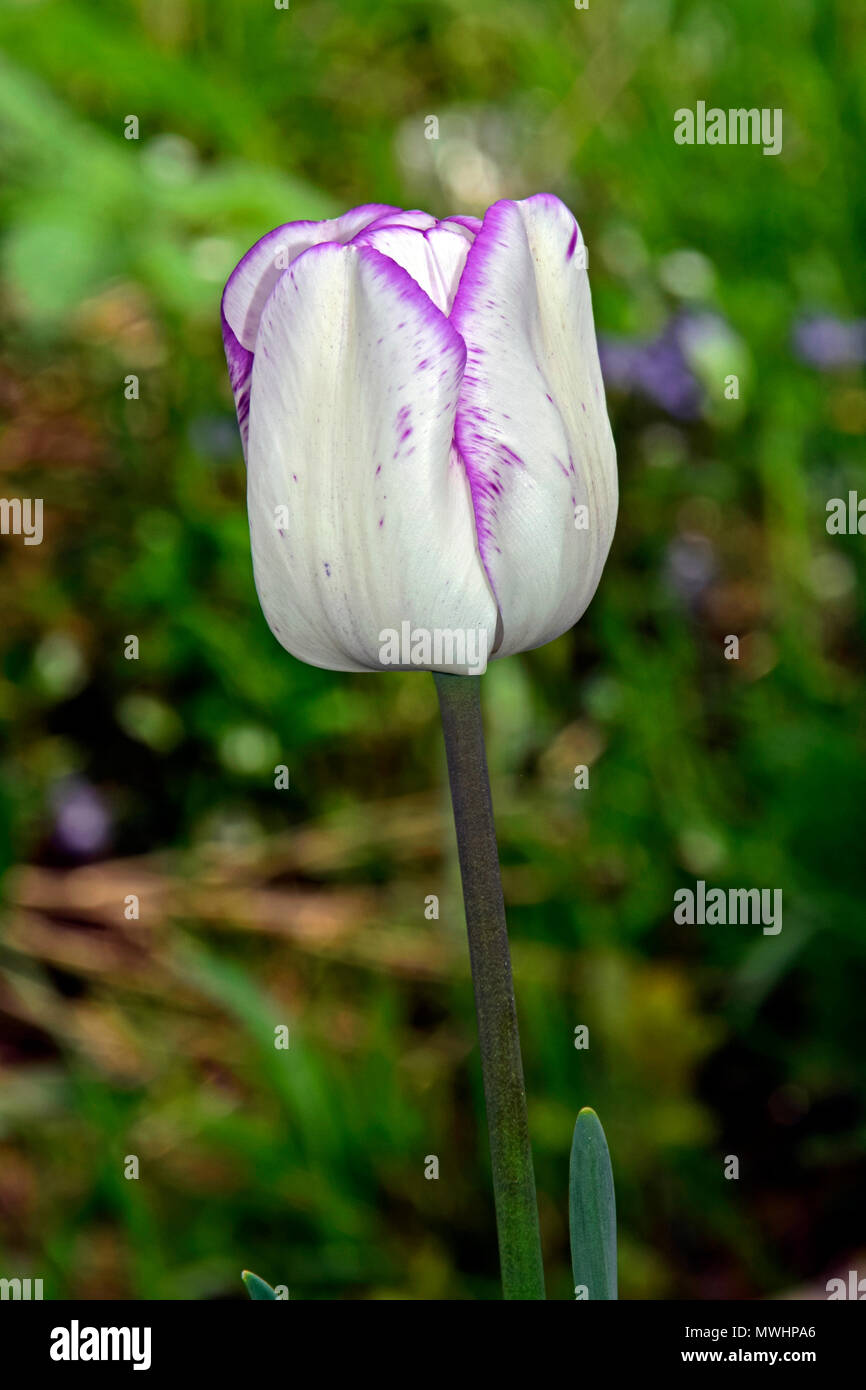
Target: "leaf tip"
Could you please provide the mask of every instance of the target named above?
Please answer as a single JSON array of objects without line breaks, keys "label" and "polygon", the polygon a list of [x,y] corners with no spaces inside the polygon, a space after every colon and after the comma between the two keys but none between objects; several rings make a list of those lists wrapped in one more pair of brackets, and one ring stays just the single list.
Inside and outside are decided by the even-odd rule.
[{"label": "leaf tip", "polygon": [[265,1300],[269,1301],[276,1300],[278,1296],[273,1288],[259,1276],[249,1270],[243,1270],[241,1277],[248,1294],[252,1300],[257,1301]]}]

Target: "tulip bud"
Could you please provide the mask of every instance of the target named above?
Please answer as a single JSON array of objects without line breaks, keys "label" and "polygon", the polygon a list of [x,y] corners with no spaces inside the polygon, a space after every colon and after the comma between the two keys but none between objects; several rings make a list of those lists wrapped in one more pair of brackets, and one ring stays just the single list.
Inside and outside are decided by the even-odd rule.
[{"label": "tulip bud", "polygon": [[595,591],[612,539],[618,502],[615,455],[599,365],[584,250],[576,220],[557,198],[542,193],[521,202],[502,200],[488,209],[483,221],[369,205],[330,221],[290,223],[264,236],[241,261],[226,284],[222,306],[223,336],[248,470],[248,503],[255,581],[267,622],[284,647],[305,662],[335,670],[366,671],[398,666],[466,673],[480,660],[532,648],[554,639],[578,621]]}]

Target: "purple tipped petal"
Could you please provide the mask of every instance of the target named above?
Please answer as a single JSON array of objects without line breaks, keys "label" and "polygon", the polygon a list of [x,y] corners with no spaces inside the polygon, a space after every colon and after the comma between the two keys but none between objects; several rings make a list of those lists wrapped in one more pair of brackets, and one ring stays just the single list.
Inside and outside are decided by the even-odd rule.
[{"label": "purple tipped petal", "polygon": [[430,214],[419,210],[404,211],[399,209],[388,209],[369,223],[371,228],[392,227],[406,227],[424,231],[437,225],[437,219]]},{"label": "purple tipped petal", "polygon": [[467,469],[474,505],[480,551],[500,608],[504,635],[497,656],[527,649],[553,639],[576,622],[592,597],[613,535],[617,501],[615,456],[598,361],[585,257],[574,254],[581,240],[575,219],[560,201],[550,195],[538,195],[523,202],[501,201],[490,208],[469,253],[451,317],[467,346],[467,360],[456,423],[456,442]]},{"label": "purple tipped petal", "polygon": [[441,225],[455,225],[468,235],[470,240],[474,240],[482,228],[482,222],[479,218],[466,215],[452,215],[442,220]]},{"label": "purple tipped petal", "polygon": [[375,218],[400,211],[387,205],[371,204],[353,209],[338,218],[317,222],[304,221],[285,224],[266,234],[244,256],[228,279],[222,296],[221,313],[223,338],[243,445],[246,452],[250,377],[259,321],[266,302],[280,276],[297,257],[310,247],[326,241],[347,242]]},{"label": "purple tipped petal", "polygon": [[450,311],[460,280],[469,248],[469,242],[461,232],[441,224],[423,231],[404,226],[388,225],[367,227],[354,240],[354,245],[366,245],[385,255],[408,272],[437,308],[446,314]]},{"label": "purple tipped petal", "polygon": [[498,615],[476,548],[473,512],[465,473],[451,450],[457,401],[465,362],[465,346],[450,322],[405,270],[369,245],[327,243],[305,251],[279,280],[262,313],[252,373],[249,445],[248,498],[255,577],[261,603],[272,630],[287,650],[311,664],[351,671],[380,669],[381,631],[400,631],[403,621],[429,629],[485,629],[490,651]]}]

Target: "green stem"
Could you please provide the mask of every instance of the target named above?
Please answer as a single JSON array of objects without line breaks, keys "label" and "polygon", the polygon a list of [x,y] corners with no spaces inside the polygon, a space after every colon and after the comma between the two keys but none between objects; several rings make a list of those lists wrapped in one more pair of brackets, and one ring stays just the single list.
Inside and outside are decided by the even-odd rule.
[{"label": "green stem", "polygon": [[488,1126],[503,1289],[505,1299],[545,1299],[545,1291],[535,1186],[510,956],[482,725],[479,677],[434,673],[442,720],[461,871],[477,1017]]}]

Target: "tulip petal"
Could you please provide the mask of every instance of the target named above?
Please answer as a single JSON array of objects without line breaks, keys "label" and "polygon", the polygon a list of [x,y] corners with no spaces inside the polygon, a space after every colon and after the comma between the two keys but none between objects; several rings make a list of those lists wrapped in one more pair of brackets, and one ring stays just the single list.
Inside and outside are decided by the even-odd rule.
[{"label": "tulip petal", "polygon": [[542,193],[519,203],[505,200],[491,206],[470,250],[450,318],[467,344],[467,361],[456,422],[456,442],[467,469],[475,508],[479,548],[500,609],[504,634],[495,654],[499,657],[551,641],[578,621],[595,591],[613,535],[617,503],[615,450],[607,414],[594,330],[590,293],[579,229],[570,211],[556,198]]},{"label": "tulip petal", "polygon": [[372,229],[387,226],[392,227],[397,226],[413,228],[417,230],[426,230],[436,226],[438,220],[430,214],[419,210],[411,210],[389,209],[369,223]]},{"label": "tulip petal", "polygon": [[466,215],[452,215],[442,220],[441,225],[458,227],[467,237],[472,242],[482,228],[482,221],[477,217]]},{"label": "tulip petal", "polygon": [[364,228],[386,214],[398,214],[400,210],[386,205],[371,204],[354,208],[337,218],[319,221],[301,221],[284,224],[262,237],[240,261],[227,282],[223,297],[223,310],[230,327],[243,347],[253,351],[261,313],[279,277],[298,256],[311,247],[327,241],[347,243]]},{"label": "tulip petal", "polygon": [[470,242],[461,231],[441,225],[425,230],[417,230],[406,226],[393,224],[368,227],[353,239],[356,244],[367,245],[387,256],[408,272],[437,308],[447,315],[450,311],[466,260]]},{"label": "tulip petal", "polygon": [[240,261],[226,283],[222,299],[221,312],[223,338],[242,441],[245,453],[248,433],[249,390],[255,344],[261,313],[278,279],[297,257],[312,246],[328,241],[347,242],[369,223],[385,215],[400,213],[388,205],[370,204],[353,209],[337,218],[317,222],[303,221],[284,224],[263,236]]},{"label": "tulip petal", "polygon": [[[252,374],[249,446],[248,498],[254,570],[259,597],[270,627],[283,646],[306,663],[343,671],[382,670],[382,633],[402,627],[481,631],[490,652],[498,614],[477,549],[472,505],[466,473],[451,446],[465,351],[461,338],[404,269],[369,246],[324,244],[304,253],[278,281],[261,315]],[[469,663],[441,663],[437,669],[461,672]]]}]

